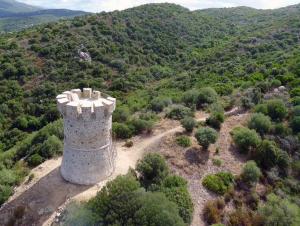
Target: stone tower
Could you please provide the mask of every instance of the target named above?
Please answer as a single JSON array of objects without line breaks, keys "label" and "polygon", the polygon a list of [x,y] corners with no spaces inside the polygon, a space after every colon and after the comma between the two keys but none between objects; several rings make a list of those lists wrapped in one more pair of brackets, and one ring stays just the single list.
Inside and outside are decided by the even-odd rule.
[{"label": "stone tower", "polygon": [[79,89],[64,92],[56,97],[58,108],[64,119],[64,147],[63,158],[61,168],[61,173],[64,179],[73,183],[87,185],[94,184],[106,178],[113,172],[115,163],[116,152],[112,145],[112,114],[116,106],[116,99],[100,93],[99,91],[93,91],[89,88],[84,88],[83,92]]}]

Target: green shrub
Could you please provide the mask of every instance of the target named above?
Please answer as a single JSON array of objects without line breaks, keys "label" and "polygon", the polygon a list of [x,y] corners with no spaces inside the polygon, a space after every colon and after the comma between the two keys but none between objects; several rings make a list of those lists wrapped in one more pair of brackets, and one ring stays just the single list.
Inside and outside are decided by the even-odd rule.
[{"label": "green shrub", "polygon": [[133,132],[126,124],[122,123],[115,122],[114,124],[113,122],[112,129],[113,133],[116,138],[124,139],[128,139],[128,138],[132,137],[133,133]]},{"label": "green shrub", "polygon": [[[192,219],[193,213],[193,203],[189,193],[186,185],[179,184],[179,186],[170,186],[170,180],[169,183],[168,187],[163,187],[161,190],[166,196],[169,200],[177,204],[180,216],[187,225],[190,225]],[[176,183],[177,182],[177,178],[175,182]],[[172,184],[174,185],[174,181]]]},{"label": "green shrub", "polygon": [[283,101],[279,99],[273,99],[275,100],[270,100],[266,102],[267,108],[267,115],[271,117],[273,119],[271,120],[281,121],[286,117],[287,113],[287,109]]},{"label": "green shrub", "polygon": [[163,180],[162,187],[166,188],[179,187],[187,187],[187,182],[183,177],[176,175],[169,175]]},{"label": "green shrub", "polygon": [[8,185],[1,185],[0,183],[0,205],[1,205],[8,200],[8,198],[12,195],[13,191],[12,187]]},{"label": "green shrub", "polygon": [[187,147],[191,146],[192,143],[189,137],[184,135],[178,137],[177,136],[176,141],[178,145],[183,147]]},{"label": "green shrub", "polygon": [[203,146],[204,149],[206,149],[210,146],[208,145],[215,143],[218,137],[218,133],[214,129],[207,127],[203,127],[205,128],[201,128],[196,131],[195,136],[199,144],[199,145]]},{"label": "green shrub", "polygon": [[262,167],[266,169],[269,169],[273,167],[277,164],[279,151],[280,151],[276,145],[276,143],[272,141],[267,140],[263,140],[254,153],[253,151],[253,156],[256,162]]},{"label": "green shrub", "polygon": [[221,173],[213,174],[212,174],[205,176],[202,182],[203,186],[207,188],[209,190],[221,195],[225,194],[231,186],[234,181],[234,178],[232,174],[228,172],[219,172]]},{"label": "green shrub", "polygon": [[189,90],[184,93],[183,92],[182,101],[187,107],[192,107],[196,106],[197,100],[199,93],[199,91],[195,90]]},{"label": "green shrub", "polygon": [[267,116],[261,113],[257,113],[253,114],[249,122],[248,123],[248,127],[255,130],[261,135],[263,135],[269,132],[271,128],[272,124],[271,119]]},{"label": "green shrub", "polygon": [[141,119],[135,118],[131,120],[128,124],[129,126],[133,128],[133,133],[136,135],[141,134],[141,133],[146,131],[148,133],[152,131],[153,125],[153,123],[154,122]]},{"label": "green shrub", "polygon": [[244,181],[248,183],[254,183],[258,182],[259,179],[261,175],[261,172],[259,167],[257,167],[256,163],[253,161],[248,161],[243,168],[243,170],[241,176],[243,180]]},{"label": "green shrub", "polygon": [[28,161],[29,166],[34,167],[35,167],[41,164],[44,160],[40,155],[36,153],[36,154],[33,155],[28,158],[27,163]]},{"label": "green shrub", "polygon": [[282,123],[276,123],[273,128],[273,130],[272,128],[274,134],[279,135],[285,135],[289,133],[289,129]]},{"label": "green shrub", "polygon": [[299,133],[300,131],[300,116],[297,116],[295,117],[291,120],[290,125],[294,133]]},{"label": "green shrub", "polygon": [[208,119],[207,117],[206,123],[210,126],[216,129],[220,129],[221,125],[224,121],[225,115],[224,117],[224,112],[220,111],[212,111],[210,115]]},{"label": "green shrub", "polygon": [[261,113],[265,115],[268,115],[268,109],[266,104],[259,104],[254,107],[254,111],[257,113]]},{"label": "green shrub", "polygon": [[156,98],[152,100],[150,104],[151,108],[152,111],[159,112],[163,111],[165,107],[170,106],[168,105],[172,104],[172,100],[169,98]]},{"label": "green shrub", "polygon": [[260,137],[256,132],[255,130],[251,130],[247,128],[243,127],[238,127],[234,129],[233,129],[231,133],[234,142],[237,146],[240,152],[243,153],[247,153],[252,149],[256,147],[260,142]]},{"label": "green shrub", "polygon": [[[134,215],[134,219],[135,223],[134,225],[138,226],[143,225],[168,226],[182,226],[186,225],[181,217],[180,217],[176,203],[168,200],[165,195],[161,193],[157,193],[147,192],[142,196],[138,199],[139,203],[143,203]],[[131,222],[127,222],[129,221],[123,223],[124,226]],[[133,207],[129,206],[127,207],[130,209]]]},{"label": "green shrub", "polygon": [[181,120],[181,124],[186,131],[188,132],[192,132],[195,126],[196,126],[196,122],[194,118],[190,117],[186,117]]},{"label": "green shrub", "polygon": [[295,226],[300,224],[300,209],[297,205],[292,203],[286,199],[283,199],[273,194],[269,194],[267,198],[267,202],[266,203],[259,206],[258,211],[263,217],[264,221],[264,225],[269,225],[286,226],[288,225]]},{"label": "green shrub", "polygon": [[171,106],[167,114],[165,115],[169,118],[177,120],[180,120],[186,117],[193,117],[194,114],[190,108],[180,105],[175,105]]},{"label": "green shrub", "polygon": [[167,165],[164,159],[161,155],[154,153],[149,153],[141,160],[138,161],[136,168],[136,170],[140,173],[141,177],[141,182],[147,187],[151,185],[152,184],[159,184],[168,176],[169,170]]},{"label": "green shrub", "polygon": [[197,107],[199,108],[206,104],[211,104],[217,101],[218,97],[218,95],[214,89],[210,87],[204,87],[199,90],[199,93],[197,99]]},{"label": "green shrub", "polygon": [[41,156],[45,158],[50,158],[61,153],[62,153],[63,145],[60,139],[54,135],[51,135],[53,136],[48,137],[48,139],[44,141],[41,148],[39,153],[40,155]]},{"label": "green shrub", "polygon": [[119,123],[126,122],[130,117],[130,111],[128,107],[126,106],[120,106],[122,107],[117,107],[115,111],[113,112],[113,116],[112,118],[114,122],[121,122]]}]

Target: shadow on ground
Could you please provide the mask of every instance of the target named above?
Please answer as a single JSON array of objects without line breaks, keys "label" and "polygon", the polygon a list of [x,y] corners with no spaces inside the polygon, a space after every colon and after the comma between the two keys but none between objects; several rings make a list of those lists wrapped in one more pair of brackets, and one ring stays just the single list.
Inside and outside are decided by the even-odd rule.
[{"label": "shadow on ground", "polygon": [[0,219],[1,225],[8,226],[19,226],[42,225],[51,215],[60,206],[64,203],[70,198],[90,188],[90,186],[83,186],[72,184],[66,181],[62,178],[58,167],[57,167],[45,176],[38,181],[31,187],[23,193],[13,200],[7,203],[1,208],[0,213]]},{"label": "shadow on ground", "polygon": [[191,164],[197,164],[195,165],[202,164],[206,164],[209,158],[209,151],[200,149],[195,147],[193,147],[187,150],[186,149],[185,156],[186,160]]}]

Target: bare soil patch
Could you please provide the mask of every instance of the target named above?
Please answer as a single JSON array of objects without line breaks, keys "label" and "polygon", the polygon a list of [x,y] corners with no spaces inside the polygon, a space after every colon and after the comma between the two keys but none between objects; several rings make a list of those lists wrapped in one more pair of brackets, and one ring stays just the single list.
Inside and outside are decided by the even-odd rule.
[{"label": "bare soil patch", "polygon": [[[234,116],[231,116],[226,119],[221,128],[219,133],[219,137],[216,144],[210,146],[208,151],[203,150],[197,143],[195,138],[191,137],[193,145],[188,148],[182,148],[176,144],[176,137],[184,133],[182,131],[175,134],[171,134],[163,138],[159,144],[156,144],[155,150],[165,156],[171,168],[175,173],[184,177],[189,181],[189,189],[191,193],[195,207],[194,215],[192,225],[193,226],[205,225],[205,224],[202,218],[202,210],[206,201],[218,197],[204,188],[201,183],[202,178],[207,174],[216,173],[222,171],[229,171],[236,175],[240,173],[242,166],[246,160],[246,157],[239,155],[232,145],[232,140],[230,135],[230,131],[237,126],[244,124],[247,120],[249,115],[245,113]],[[218,159],[222,161],[221,166],[214,165],[212,159]],[[219,154],[216,153],[216,148],[219,148]]]}]

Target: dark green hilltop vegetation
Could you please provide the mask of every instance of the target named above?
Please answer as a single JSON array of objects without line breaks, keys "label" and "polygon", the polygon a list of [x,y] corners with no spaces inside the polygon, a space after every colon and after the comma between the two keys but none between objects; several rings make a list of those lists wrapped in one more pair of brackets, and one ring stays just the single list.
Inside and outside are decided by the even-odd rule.
[{"label": "dark green hilltop vegetation", "polygon": [[0,0],[0,32],[9,32],[16,31],[33,26],[34,25],[55,21],[62,19],[71,18],[73,17],[87,14],[86,12],[80,11],[76,11],[64,9],[45,9],[33,6],[16,1],[12,0]]},{"label": "dark green hilltop vegetation", "polygon": [[[197,126],[196,139],[206,152],[218,137],[218,132],[226,117],[224,113],[235,105],[250,112],[251,116],[246,124],[231,131],[233,145],[239,153],[249,160],[240,176],[236,178],[228,172],[208,175],[203,185],[223,198],[207,203],[203,216],[209,224],[223,223],[226,218],[229,225],[299,225],[300,162],[299,157],[300,107],[300,5],[273,10],[258,10],[244,7],[190,11],[180,6],[172,4],[150,4],[122,11],[94,14],[41,25],[15,33],[0,35],[0,205],[13,193],[13,188],[21,182],[29,169],[54,156],[61,154],[63,134],[60,116],[56,108],[55,96],[65,90],[87,87],[100,90],[117,98],[118,105],[113,117],[113,133],[116,138],[127,139],[135,135],[149,132],[162,113],[167,117],[181,121],[186,134],[175,141],[183,147],[191,146],[190,134]],[[116,186],[131,187],[125,196],[134,198],[136,206],[147,212],[142,202],[154,203],[161,199],[166,200],[158,207],[169,209],[167,225],[184,225],[190,223],[190,213],[186,213],[172,202],[171,188],[163,186],[162,181],[151,184],[151,180],[131,175],[128,184],[122,177],[108,185],[82,211],[96,210],[101,203],[108,208],[117,196],[106,194]],[[211,115],[202,125],[193,120],[195,109],[207,110]],[[223,210],[227,200],[236,205],[235,211],[226,215]],[[266,195],[256,194],[255,187],[260,182],[267,190]],[[111,219],[109,214],[99,212],[95,219],[99,222]],[[104,225],[119,225],[119,217]],[[80,52],[88,53],[88,58],[80,58]],[[136,210],[133,214],[140,215],[145,214]],[[144,225],[140,221],[131,225]]]}]

